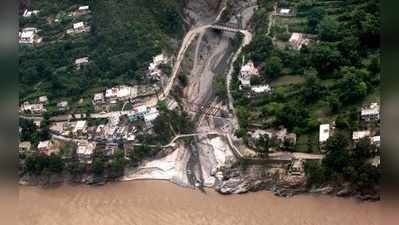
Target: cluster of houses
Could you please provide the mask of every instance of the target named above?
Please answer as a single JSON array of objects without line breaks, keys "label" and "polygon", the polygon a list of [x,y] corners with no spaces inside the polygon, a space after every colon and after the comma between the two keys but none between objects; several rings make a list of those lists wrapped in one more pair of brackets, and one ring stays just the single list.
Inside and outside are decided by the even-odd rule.
[{"label": "cluster of houses", "polygon": [[163,64],[167,64],[168,62],[168,58],[163,54],[161,54],[154,57],[153,60],[148,67],[148,70],[147,75],[152,79],[156,80],[160,80],[160,79],[162,72],[159,68],[160,65]]},{"label": "cluster of houses", "polygon": [[105,90],[105,92],[101,92],[94,94],[93,101],[94,104],[97,105],[103,104],[107,102],[114,103],[115,103],[119,101],[124,101],[138,97],[137,96],[138,91],[137,87],[134,87],[122,85],[120,86],[116,86],[109,89]]},{"label": "cluster of houses", "polygon": [[259,71],[255,66],[253,62],[254,61],[249,60],[246,64],[241,67],[239,76],[238,78],[240,82],[240,90],[246,89],[250,89],[251,94],[255,95],[269,93],[272,91],[270,86],[266,84],[264,85],[252,85],[251,82],[251,78],[254,77],[258,77],[260,76]]},{"label": "cluster of houses", "polygon": [[[37,28],[33,27],[25,27],[27,28],[22,28],[20,32],[18,37],[20,45],[21,44],[26,44],[33,45],[38,44],[42,42],[43,38],[38,35],[39,30]],[[90,31],[90,26],[89,26],[82,21],[74,23],[73,24],[71,29],[67,29],[66,33],[69,34],[74,34],[88,32]],[[90,13],[89,6],[79,6],[75,12],[70,13],[70,16],[76,17],[84,15]],[[23,12],[22,17],[27,18],[29,18],[33,16],[39,15],[40,11],[41,10],[29,10],[27,9]],[[60,22],[60,20],[56,18],[55,22]]]},{"label": "cluster of houses", "polygon": [[41,114],[45,112],[46,112],[45,104],[46,105],[48,104],[48,100],[47,96],[41,96],[34,102],[36,103],[31,103],[28,101],[24,102],[20,107],[20,112],[24,113],[35,114]]},{"label": "cluster of houses", "polygon": [[[366,106],[362,108],[360,113],[361,117],[361,119],[365,122],[379,122],[380,118],[380,107],[378,103],[370,103],[372,104]],[[354,131],[352,134],[352,140],[355,145],[358,141],[359,141],[364,138],[369,138],[371,144],[375,145],[376,147],[380,147],[380,135],[376,135],[376,132],[372,130],[361,130],[359,131]],[[329,138],[334,132],[335,128],[334,123],[330,124],[322,124],[320,125],[319,134],[319,141],[321,148],[322,148]]]}]

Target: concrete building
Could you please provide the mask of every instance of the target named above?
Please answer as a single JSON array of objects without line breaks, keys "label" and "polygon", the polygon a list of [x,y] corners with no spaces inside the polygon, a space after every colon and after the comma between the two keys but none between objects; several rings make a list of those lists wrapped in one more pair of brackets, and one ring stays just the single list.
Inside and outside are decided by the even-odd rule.
[{"label": "concrete building", "polygon": [[376,121],[380,120],[380,107],[378,103],[371,103],[370,105],[363,108],[362,107],[361,114],[361,118],[366,121]]},{"label": "concrete building", "polygon": [[252,86],[251,89],[252,93],[255,95],[266,93],[271,93],[272,90],[270,86],[268,85],[259,85],[255,86]]},{"label": "concrete building", "polygon": [[93,100],[96,104],[100,104],[105,102],[104,94],[102,93],[96,93],[94,96]]},{"label": "concrete building", "polygon": [[86,140],[80,140],[79,142],[78,140],[77,146],[76,153],[80,162],[91,164],[92,162],[94,152],[96,145],[96,143],[94,142],[90,142]]},{"label": "concrete building", "polygon": [[357,131],[353,132],[352,139],[352,140],[356,142],[363,138],[370,137],[371,133],[369,130],[366,130],[362,131]]},{"label": "concrete building", "polygon": [[308,45],[310,41],[308,38],[305,38],[305,35],[301,33],[292,33],[292,34],[289,40],[290,45],[291,45],[294,49],[299,50],[304,46],[302,45]]},{"label": "concrete building", "polygon": [[20,142],[19,145],[19,153],[26,153],[30,151],[31,149],[31,142]]},{"label": "concrete building", "polygon": [[89,6],[87,5],[83,6],[79,6],[78,10],[81,11],[89,11]]},{"label": "concrete building", "polygon": [[82,133],[86,133],[87,125],[87,121],[83,120],[79,120],[78,122],[77,120],[75,127],[73,131],[74,134]]},{"label": "concrete building", "polygon": [[152,125],[152,121],[153,121],[160,115],[158,110],[155,108],[150,108],[150,110],[146,113],[144,115],[144,120],[147,125],[147,126],[151,126]]},{"label": "concrete building", "polygon": [[328,139],[330,136],[331,131],[330,128],[330,124],[321,124],[319,130],[319,143],[325,143]]},{"label": "concrete building", "polygon": [[39,142],[38,146],[37,147],[37,148],[41,154],[44,154],[48,156],[52,154],[52,153],[56,153],[56,148],[54,148],[54,147],[50,140],[46,140],[46,141]]},{"label": "concrete building", "polygon": [[35,16],[39,14],[40,11],[38,10],[34,10],[30,11],[26,9],[23,14],[22,16],[26,18],[30,18],[31,16]]},{"label": "concrete building", "polygon": [[370,140],[371,144],[372,144],[379,148],[381,143],[380,138],[380,136],[374,136],[370,138]]},{"label": "concrete building", "polygon": [[48,97],[46,96],[43,96],[39,97],[38,101],[39,99],[39,103],[46,104],[48,103]]},{"label": "concrete building", "polygon": [[278,13],[279,16],[290,16],[291,14],[291,9],[285,8],[281,8]]},{"label": "concrete building", "polygon": [[81,57],[83,58],[79,58],[75,60],[75,63],[74,63],[77,70],[80,70],[83,65],[87,65],[89,62],[89,61],[88,57]]},{"label": "concrete building", "polygon": [[250,87],[250,80],[252,76],[259,76],[259,72],[257,68],[256,68],[254,64],[250,59],[246,64],[241,67],[240,72],[239,80],[240,80],[242,88],[243,87]]},{"label": "concrete building", "polygon": [[58,103],[57,102],[57,107],[59,111],[65,111],[69,109],[69,106],[68,101],[62,101]]},{"label": "concrete building", "polygon": [[80,33],[89,32],[90,30],[90,26],[86,26],[84,22],[77,22],[79,23],[74,23],[72,29],[69,29],[65,32],[68,34]]},{"label": "concrete building", "polygon": [[39,114],[43,114],[41,113],[46,112],[46,109],[45,109],[43,104],[30,104],[29,102],[25,102],[25,103],[21,105],[20,110],[22,112],[26,113]]},{"label": "concrete building", "polygon": [[33,27],[29,28],[25,28],[20,32],[19,33],[19,43],[22,44],[34,44],[39,43],[43,40],[36,34],[38,33],[38,29],[36,28],[32,28]]},{"label": "concrete building", "polygon": [[299,176],[304,175],[304,161],[301,159],[293,159],[289,168],[289,173],[290,175]]}]

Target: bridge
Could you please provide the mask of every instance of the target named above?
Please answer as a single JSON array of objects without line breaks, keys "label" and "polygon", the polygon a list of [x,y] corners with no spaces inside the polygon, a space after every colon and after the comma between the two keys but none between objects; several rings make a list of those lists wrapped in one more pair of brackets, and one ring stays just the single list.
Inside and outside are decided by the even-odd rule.
[{"label": "bridge", "polygon": [[211,26],[212,29],[220,30],[224,31],[238,33],[236,32],[241,32],[241,29],[240,24],[236,23],[216,23],[212,25]]}]

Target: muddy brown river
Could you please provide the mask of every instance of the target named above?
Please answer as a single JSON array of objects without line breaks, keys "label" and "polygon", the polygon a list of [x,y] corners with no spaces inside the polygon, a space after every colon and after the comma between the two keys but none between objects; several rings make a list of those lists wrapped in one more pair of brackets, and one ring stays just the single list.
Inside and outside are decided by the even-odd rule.
[{"label": "muddy brown river", "polygon": [[224,196],[209,190],[205,193],[195,190],[180,187],[166,182],[152,181],[136,181],[123,183],[109,184],[100,187],[76,186],[64,186],[52,189],[45,189],[34,187],[20,187],[18,212],[19,218],[19,224],[53,225],[161,225],[250,225],[379,225],[381,203],[361,202],[351,199],[344,199],[335,197],[303,195],[290,198],[275,197],[269,192],[261,192],[236,195]]}]

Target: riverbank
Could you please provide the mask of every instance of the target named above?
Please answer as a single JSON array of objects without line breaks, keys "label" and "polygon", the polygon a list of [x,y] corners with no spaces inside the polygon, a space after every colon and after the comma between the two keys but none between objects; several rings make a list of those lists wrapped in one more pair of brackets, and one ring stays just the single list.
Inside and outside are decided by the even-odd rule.
[{"label": "riverbank", "polygon": [[[35,187],[20,187],[19,196],[18,219],[21,225],[71,224],[78,225],[94,224],[99,225],[118,224],[163,225],[167,224],[184,225],[229,225],[234,224],[259,225],[280,224],[301,225],[316,224],[331,225],[335,224],[346,225],[372,225],[379,224],[381,203],[359,202],[352,199],[345,199],[326,196],[300,195],[288,199],[275,197],[271,192],[264,192],[250,193],[242,195],[223,196],[212,190],[206,189],[202,192],[180,187],[167,182],[155,181],[136,181],[132,182],[116,183],[94,188],[80,185],[76,186],[64,185],[54,189],[43,189]],[[36,202],[33,208],[31,202]]]}]

